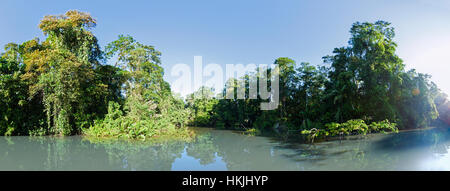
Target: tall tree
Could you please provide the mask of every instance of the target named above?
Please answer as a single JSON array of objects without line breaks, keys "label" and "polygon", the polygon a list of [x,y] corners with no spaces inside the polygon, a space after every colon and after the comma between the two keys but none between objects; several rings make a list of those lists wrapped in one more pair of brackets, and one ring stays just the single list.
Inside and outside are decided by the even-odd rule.
[{"label": "tall tree", "polygon": [[[350,119],[361,118],[368,120],[377,121],[387,119],[391,121],[399,122],[403,128],[410,128],[423,126],[432,120],[436,119],[437,115],[436,107],[433,100],[438,91],[432,84],[428,82],[428,75],[417,74],[413,71],[406,73],[404,70],[404,65],[401,59],[395,53],[397,45],[394,41],[395,33],[389,22],[379,21],[374,23],[354,23],[350,31],[351,35],[348,47],[337,48],[333,51],[334,55],[330,56],[324,57],[325,62],[331,64],[331,69],[328,76],[330,81],[327,85],[327,104],[329,104],[328,111],[332,113],[335,121],[342,122]],[[410,111],[412,105],[422,105],[420,108]],[[416,95],[413,92],[421,92]]]},{"label": "tall tree", "polygon": [[65,15],[45,16],[39,26],[47,37],[45,41],[41,43],[37,39],[24,43],[24,62],[26,66],[26,74],[22,77],[30,82],[30,94],[31,98],[38,96],[42,97],[47,115],[48,132],[54,134],[67,135],[72,134],[78,131],[76,127],[77,122],[86,120],[85,114],[88,107],[89,97],[90,91],[104,92],[104,87],[95,83],[94,78],[94,68],[99,67],[99,61],[102,57],[100,49],[96,38],[89,29],[96,26],[96,21],[89,14],[77,11],[68,11]]},{"label": "tall tree", "polygon": [[125,108],[128,112],[130,116],[134,116],[138,120],[148,119],[156,114],[156,109],[166,114],[165,108],[157,107],[158,104],[164,103],[164,98],[167,98],[168,94],[171,95],[170,89],[163,79],[163,70],[160,64],[160,52],[154,49],[154,47],[141,44],[129,36],[124,36],[120,35],[119,39],[109,44],[106,48],[106,53],[109,58],[117,54],[117,58],[116,66],[122,68],[126,77],[125,88],[126,94],[126,98]]}]

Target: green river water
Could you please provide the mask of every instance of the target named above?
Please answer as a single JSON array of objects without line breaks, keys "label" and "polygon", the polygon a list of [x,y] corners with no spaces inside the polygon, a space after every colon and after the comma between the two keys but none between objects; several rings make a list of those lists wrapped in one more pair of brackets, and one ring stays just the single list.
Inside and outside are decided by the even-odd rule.
[{"label": "green river water", "polygon": [[372,135],[364,138],[339,140],[312,144],[303,144],[281,141],[274,138],[244,135],[238,132],[205,128],[193,128],[199,136],[192,142],[169,141],[164,143],[143,143],[120,141],[91,141],[79,136],[59,138],[55,137],[0,137],[0,170],[128,170],[172,171],[223,170],[253,170],[257,171],[264,170],[300,171],[307,170],[450,170],[450,129],[439,128],[382,135]]}]

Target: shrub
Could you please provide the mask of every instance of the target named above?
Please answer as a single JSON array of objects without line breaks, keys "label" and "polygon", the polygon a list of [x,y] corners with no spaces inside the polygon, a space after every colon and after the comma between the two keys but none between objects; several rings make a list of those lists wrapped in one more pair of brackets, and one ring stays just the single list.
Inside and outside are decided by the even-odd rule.
[{"label": "shrub", "polygon": [[255,128],[249,128],[251,129],[247,129],[245,132],[245,134],[252,136],[254,136],[261,135],[261,131],[259,129]]},{"label": "shrub", "polygon": [[309,130],[305,130],[301,131],[301,134],[304,135],[312,142],[316,139],[321,139],[329,137],[341,136],[348,135],[365,135],[369,133],[375,133],[380,132],[384,133],[387,131],[398,133],[398,129],[396,123],[391,123],[387,120],[382,121],[378,122],[373,122],[369,125],[366,124],[364,120],[360,119],[350,120],[344,123],[332,123],[326,124],[324,129],[320,129],[314,128]]},{"label": "shrub", "polygon": [[83,129],[84,134],[88,136],[97,137],[117,138],[134,139],[145,140],[149,138],[155,138],[160,137],[180,139],[190,139],[193,133],[186,128],[182,127],[177,127],[170,118],[163,116],[156,116],[150,119],[145,119],[137,120],[133,117],[128,115],[123,115],[123,113],[120,109],[120,105],[114,102],[110,102],[108,109],[108,113],[104,119],[95,121],[94,125],[87,129]]}]

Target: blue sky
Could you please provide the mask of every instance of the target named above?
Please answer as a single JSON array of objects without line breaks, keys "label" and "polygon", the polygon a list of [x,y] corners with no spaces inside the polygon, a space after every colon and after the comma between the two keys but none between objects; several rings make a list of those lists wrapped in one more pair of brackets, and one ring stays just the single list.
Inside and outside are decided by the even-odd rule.
[{"label": "blue sky", "polygon": [[0,47],[10,42],[20,43],[35,37],[44,38],[37,25],[44,15],[55,14],[62,14],[71,9],[89,12],[97,19],[98,24],[94,31],[103,46],[116,39],[119,34],[129,34],[142,43],[152,45],[162,52],[163,67],[166,71],[166,80],[172,83],[175,79],[169,75],[172,66],[181,63],[193,65],[193,56],[203,56],[203,64],[216,63],[221,65],[230,64],[271,64],[277,57],[290,57],[299,62],[305,61],[314,64],[322,64],[322,57],[331,53],[334,48],[346,45],[349,37],[349,30],[353,22],[385,20],[392,23],[396,30],[396,40],[399,46],[397,52],[408,68],[415,68],[420,72],[431,74],[438,86],[446,92],[450,93],[450,7],[450,1],[442,0],[429,1],[425,0],[351,0],[327,1],[323,0],[307,1],[298,0],[270,1],[265,0],[183,1],[162,0],[158,1],[107,1],[81,0],[68,2],[57,0],[26,1],[20,0],[1,0],[0,5]]}]

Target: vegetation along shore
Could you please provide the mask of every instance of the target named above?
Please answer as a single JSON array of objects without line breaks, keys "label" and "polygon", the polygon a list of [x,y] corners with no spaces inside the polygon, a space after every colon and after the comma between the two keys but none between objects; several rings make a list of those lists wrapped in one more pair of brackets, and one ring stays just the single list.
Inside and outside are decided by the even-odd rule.
[{"label": "vegetation along shore", "polygon": [[252,134],[260,134],[268,132],[284,135],[301,136],[310,141],[331,137],[382,132],[397,132],[404,129],[424,128],[435,125],[450,126],[450,105],[445,94],[430,80],[430,76],[414,70],[405,71],[405,64],[396,53],[395,33],[389,22],[355,22],[349,31],[351,35],[347,46],[334,49],[331,54],[323,57],[324,66],[317,66],[283,57],[275,60],[274,64],[280,68],[279,85],[280,104],[276,110],[260,110],[261,99],[249,99],[249,85],[251,80],[261,80],[257,77],[260,72],[270,73],[270,69],[260,68],[237,79],[229,79],[222,92],[223,96],[229,88],[242,89],[246,92],[245,99],[218,99],[210,87],[202,87],[184,100],[173,93],[168,82],[163,79],[164,72],[160,60],[161,53],[154,46],[142,44],[132,37],[123,35],[103,48],[98,44],[98,39],[91,30],[98,23],[90,14],[78,11],[69,11],[63,15],[44,16],[39,25],[45,36],[43,40],[36,38],[20,44],[10,43],[5,46],[0,58],[0,135],[13,136],[36,136],[53,135],[58,136],[81,135],[113,138],[146,140],[156,138],[171,138],[189,140],[195,135],[187,126],[199,126],[238,130],[244,130]]}]

